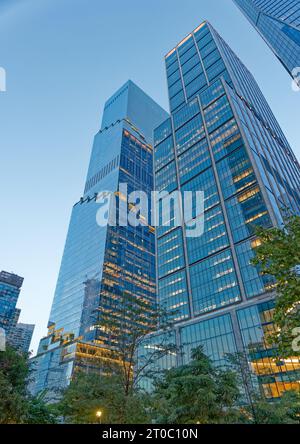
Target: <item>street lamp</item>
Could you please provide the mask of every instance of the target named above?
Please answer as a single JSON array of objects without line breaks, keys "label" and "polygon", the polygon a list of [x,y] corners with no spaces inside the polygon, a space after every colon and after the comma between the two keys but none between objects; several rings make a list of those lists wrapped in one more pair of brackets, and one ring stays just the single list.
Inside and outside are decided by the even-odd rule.
[{"label": "street lamp", "polygon": [[101,424],[102,411],[100,410],[99,409],[96,413],[96,417],[98,418],[99,424]]}]

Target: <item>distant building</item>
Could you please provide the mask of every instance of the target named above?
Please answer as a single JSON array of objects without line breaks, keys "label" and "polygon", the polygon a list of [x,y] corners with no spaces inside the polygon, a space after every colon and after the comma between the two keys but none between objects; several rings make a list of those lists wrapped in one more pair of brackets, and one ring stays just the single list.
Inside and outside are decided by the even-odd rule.
[{"label": "distant building", "polygon": [[297,77],[300,73],[300,0],[233,0],[240,9],[266,42],[279,60],[293,78]]},{"label": "distant building", "polygon": [[30,346],[35,325],[31,324],[18,323],[13,329],[11,334],[8,337],[8,341],[14,348],[20,352],[24,353],[28,353]]},{"label": "distant building", "polygon": [[34,328],[34,325],[28,324],[18,323],[21,311],[20,309],[16,307],[24,279],[18,275],[1,270],[0,275],[0,351],[4,349],[6,344],[10,344],[12,347],[21,352],[27,353],[29,350],[31,340]]},{"label": "distant building", "polygon": [[15,274],[4,271],[0,271],[0,328],[4,329],[7,336],[16,325],[20,314],[20,310],[16,308],[17,303],[20,292],[23,282],[23,278]]}]

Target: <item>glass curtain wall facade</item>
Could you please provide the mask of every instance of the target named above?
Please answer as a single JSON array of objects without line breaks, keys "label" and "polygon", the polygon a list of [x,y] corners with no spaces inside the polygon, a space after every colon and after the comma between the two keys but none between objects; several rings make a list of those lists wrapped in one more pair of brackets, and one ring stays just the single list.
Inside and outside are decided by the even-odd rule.
[{"label": "glass curtain wall facade", "polygon": [[[275,351],[266,344],[266,335],[271,328],[274,292],[272,278],[261,275],[260,270],[250,264],[258,243],[255,233],[255,226],[269,227],[281,225],[284,211],[300,215],[300,167],[260,89],[251,74],[209,23],[204,22],[166,55],[166,64],[171,116],[154,131],[155,186],[157,191],[204,191],[204,233],[198,237],[187,237],[187,226],[178,227],[170,225],[159,227],[156,232],[157,252],[157,282],[159,302],[171,311],[175,310],[174,321],[174,336],[181,350],[176,359],[177,365],[189,361],[191,349],[201,344],[216,364],[225,364],[225,354],[240,352],[247,353],[251,367],[259,380],[262,391],[270,398],[279,397],[284,387],[299,386],[300,361],[295,358],[279,367],[274,364]],[[166,367],[174,365],[174,358],[163,361]],[[202,217],[194,208],[193,218]]]},{"label": "glass curtain wall facade", "polygon": [[263,38],[292,77],[296,77],[299,72],[293,72],[294,69],[300,67],[300,4],[299,0],[233,0],[240,9]]},{"label": "glass curtain wall facade", "polygon": [[3,271],[1,271],[0,274],[0,328],[4,329],[7,336],[13,330],[17,323],[20,314],[20,310],[16,308],[17,303],[22,285],[24,279],[17,275]]},{"label": "glass curtain wall facade", "polygon": [[30,389],[35,393],[48,388],[50,393],[66,386],[77,369],[101,370],[101,362],[106,359],[117,359],[101,326],[101,312],[108,300],[117,301],[125,294],[154,303],[156,299],[155,280],[155,239],[153,227],[147,225],[138,227],[126,226],[99,226],[97,219],[100,206],[98,200],[99,193],[110,192],[115,194],[117,203],[124,199],[119,184],[126,184],[128,193],[141,190],[149,195],[153,188],[153,129],[169,115],[164,110],[130,80],[108,100],[105,106],[101,128],[95,138],[83,196],[75,205],[73,209],[68,233],[49,321],[49,335],[41,340],[38,352],[32,363],[34,381]]},{"label": "glass curtain wall facade", "polygon": [[18,323],[15,327],[10,335],[9,334],[8,340],[10,344],[12,344],[15,349],[22,353],[28,353],[29,351],[32,338],[35,326],[36,325],[30,324]]}]

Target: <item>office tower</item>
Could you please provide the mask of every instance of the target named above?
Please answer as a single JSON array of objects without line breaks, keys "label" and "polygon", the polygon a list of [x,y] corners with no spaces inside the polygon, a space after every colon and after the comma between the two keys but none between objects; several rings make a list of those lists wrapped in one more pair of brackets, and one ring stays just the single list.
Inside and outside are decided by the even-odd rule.
[{"label": "office tower", "polygon": [[280,61],[292,77],[296,79],[300,85],[299,75],[300,71],[300,0],[233,0],[236,4],[263,38]]},{"label": "office tower", "polygon": [[28,353],[30,348],[30,344],[32,339],[32,336],[34,331],[35,325],[31,324],[17,323],[15,327],[12,331],[8,336],[8,341],[11,346],[18,351],[22,353]]},{"label": "office tower", "polygon": [[[283,212],[300,213],[300,167],[270,108],[252,75],[210,24],[205,21],[168,53],[165,58],[171,115],[154,132],[155,187],[157,191],[204,192],[204,211],[193,204],[193,220],[204,220],[204,234],[193,238],[191,230],[186,224],[178,227],[174,222],[176,199],[167,224],[156,229],[157,255],[157,285],[159,302],[172,312],[175,309],[173,339],[181,351],[178,355],[168,354],[157,363],[157,368],[183,364],[189,361],[192,349],[202,344],[206,353],[219,365],[226,365],[226,354],[239,352],[246,353],[262,390],[268,398],[276,398],[286,389],[299,387],[299,359],[290,359],[278,364],[274,359],[275,350],[267,343],[267,336],[273,328],[272,315],[274,308],[274,282],[270,277],[261,275],[258,269],[250,263],[259,242],[255,235],[255,226],[269,227],[282,225]],[[159,341],[160,336],[150,335],[149,340],[153,345]],[[146,347],[140,353],[147,353]]]},{"label": "office tower", "polygon": [[101,129],[95,137],[83,197],[74,205],[49,321],[49,335],[41,340],[37,356],[32,362],[34,383],[30,389],[35,393],[47,389],[50,393],[67,385],[75,371],[80,368],[101,371],[101,362],[107,359],[115,359],[107,334],[101,326],[101,311],[105,311],[107,300],[120,301],[125,294],[155,303],[155,245],[153,228],[147,225],[135,227],[118,222],[115,226],[99,226],[98,213],[101,208],[98,199],[103,192],[115,193],[118,202],[124,202],[126,196],[121,184],[126,184],[128,196],[132,191],[141,190],[149,194],[153,188],[153,130],[169,115],[132,82],[128,82],[110,98],[105,105]]},{"label": "office tower", "polygon": [[18,275],[4,271],[0,271],[0,328],[5,331],[5,338],[1,338],[1,348],[8,344],[17,351],[27,353],[29,350],[31,340],[34,328],[34,325],[18,323],[19,318],[21,313],[20,309],[16,307],[24,279]]},{"label": "office tower", "polygon": [[20,314],[20,310],[16,308],[17,303],[23,282],[23,278],[15,274],[4,271],[0,271],[0,328],[4,329],[7,336],[11,332],[16,325]]}]

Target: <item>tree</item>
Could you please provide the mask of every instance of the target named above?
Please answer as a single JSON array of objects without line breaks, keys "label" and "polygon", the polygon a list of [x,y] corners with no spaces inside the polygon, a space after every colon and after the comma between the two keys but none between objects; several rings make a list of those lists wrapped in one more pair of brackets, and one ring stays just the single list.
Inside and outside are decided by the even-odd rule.
[{"label": "tree", "polygon": [[147,413],[145,397],[139,392],[132,392],[126,395],[124,391],[123,383],[118,376],[112,375],[100,377],[96,374],[92,374],[78,373],[65,392],[62,400],[60,404],[60,410],[66,422],[73,423],[97,423],[96,411],[101,410],[102,414],[101,419],[104,424],[132,424],[147,423],[150,419]]},{"label": "tree", "polygon": [[243,406],[247,406],[246,410],[244,410],[244,414],[247,414],[243,421],[241,416],[241,422],[247,421],[246,417],[247,418],[251,418],[251,422],[258,423],[256,416],[255,405],[255,400],[260,399],[260,390],[258,384],[256,375],[252,371],[249,365],[249,359],[246,352],[238,352],[236,353],[226,354],[226,359],[231,369],[235,372],[241,394],[240,405]]},{"label": "tree", "polygon": [[219,368],[215,368],[211,360],[204,354],[202,346],[192,351],[191,363],[166,371],[163,377],[156,380],[153,398],[153,407],[155,419],[157,423],[182,424],[194,424],[223,423],[236,422],[240,412],[235,407],[240,395],[236,376],[233,371]]},{"label": "tree", "polygon": [[231,367],[236,373],[239,386],[243,388],[241,401],[240,405],[241,411],[239,422],[253,424],[288,424],[299,423],[300,419],[300,392],[288,391],[283,393],[282,397],[275,400],[267,400],[261,391],[255,376],[252,372],[249,366],[248,358],[246,353],[227,354],[227,359]]},{"label": "tree", "polygon": [[296,340],[296,335],[300,337],[300,275],[299,271],[300,259],[300,217],[296,216],[292,216],[286,219],[285,227],[268,229],[258,228],[257,233],[260,243],[256,250],[256,256],[253,261],[253,264],[260,267],[262,274],[274,276],[276,283],[276,303],[274,315],[274,321],[276,329],[276,333],[269,338],[270,342],[277,345],[281,357],[287,357],[293,355],[300,356],[300,348]]},{"label": "tree", "polygon": [[[154,303],[125,291],[117,297],[113,298],[103,295],[101,301],[101,307],[96,327],[100,330],[101,340],[110,350],[114,352],[116,359],[107,361],[105,365],[105,370],[118,377],[120,383],[125,396],[125,401],[127,396],[131,395],[138,386],[142,378],[146,377],[148,370],[160,359],[170,353],[175,353],[176,347],[174,343],[170,340],[171,336],[170,321],[172,313],[160,308]],[[146,353],[142,353],[145,349],[144,345],[149,342],[149,335],[158,328],[160,329],[160,334],[156,336],[157,339],[155,347],[148,347]]]},{"label": "tree", "polygon": [[28,376],[28,365],[26,356],[17,354],[12,348],[7,347],[6,351],[0,352],[0,423],[17,423],[25,421],[28,411],[28,404],[26,398],[26,380]]},{"label": "tree", "polygon": [[48,409],[41,398],[35,398],[30,396],[27,390],[28,379],[30,370],[29,369],[28,355],[18,353],[12,347],[7,347],[5,351],[0,351],[0,423],[4,424],[23,423],[51,423],[55,422],[55,417]]},{"label": "tree", "polygon": [[253,416],[253,410],[248,405],[244,409],[245,417],[248,418],[248,423],[267,424],[300,424],[300,396],[299,392],[288,391],[284,393],[280,399],[271,402],[262,397],[256,397],[253,404],[255,415],[255,420]]},{"label": "tree", "polygon": [[[159,308],[151,302],[124,291],[114,297],[101,295],[101,304],[95,324],[97,340],[102,343],[101,347],[108,352],[103,359],[94,359],[92,373],[85,370],[85,362],[77,362],[79,368],[83,369],[76,373],[69,387],[65,390],[60,407],[63,415],[69,422],[91,423],[95,422],[95,413],[98,407],[104,408],[103,420],[107,423],[140,423],[147,422],[147,396],[140,389],[140,380],[147,377],[157,362],[168,353],[173,353],[176,348],[170,340],[171,333],[169,320],[172,313]],[[156,336],[155,346],[148,346],[152,339],[151,333],[155,331],[158,326],[160,330],[160,335]]]},{"label": "tree", "polygon": [[28,424],[56,424],[60,413],[58,409],[56,404],[52,405],[46,403],[44,398],[45,398],[46,393],[42,393],[35,397],[29,397],[28,402],[28,410],[25,422]]}]

